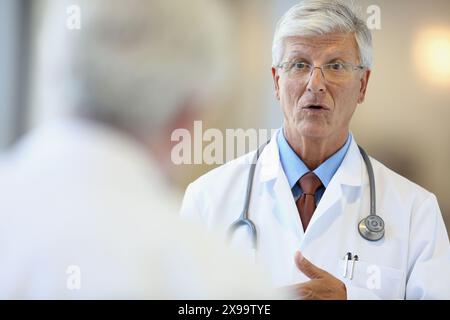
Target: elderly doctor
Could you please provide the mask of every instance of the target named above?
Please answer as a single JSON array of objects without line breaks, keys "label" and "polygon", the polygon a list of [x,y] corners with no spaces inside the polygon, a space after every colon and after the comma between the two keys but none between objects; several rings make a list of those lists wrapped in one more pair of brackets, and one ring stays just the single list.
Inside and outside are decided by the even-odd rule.
[{"label": "elderly doctor", "polygon": [[[450,249],[448,237],[436,198],[433,194],[392,171],[373,158],[366,164],[355,139],[349,131],[349,124],[357,105],[363,102],[371,71],[372,53],[371,34],[364,22],[345,4],[329,0],[302,1],[290,9],[278,23],[273,42],[273,62],[272,71],[276,96],[280,103],[284,116],[283,127],[271,138],[270,142],[262,151],[256,164],[247,216],[256,226],[256,261],[268,269],[275,285],[289,287],[299,298],[310,299],[437,299],[450,298]],[[203,223],[209,230],[226,235],[244,207],[248,177],[255,151],[212,171],[201,177],[187,188],[182,209],[183,216]],[[377,215],[371,232],[359,222],[371,213],[368,167],[371,163],[374,171]],[[241,226],[231,235],[232,243],[250,254],[252,246],[252,234],[247,227]]]}]

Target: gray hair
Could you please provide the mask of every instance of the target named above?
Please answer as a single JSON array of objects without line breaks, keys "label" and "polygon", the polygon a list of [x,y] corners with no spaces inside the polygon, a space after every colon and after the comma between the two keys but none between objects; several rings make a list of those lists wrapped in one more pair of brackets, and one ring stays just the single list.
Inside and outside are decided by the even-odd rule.
[{"label": "gray hair", "polygon": [[296,36],[314,36],[327,34],[336,31],[347,33],[354,33],[359,50],[359,58],[362,65],[370,69],[372,66],[372,38],[371,33],[366,24],[362,19],[357,16],[356,9],[352,8],[337,0],[303,0],[285,13],[278,22],[274,36],[272,50],[272,60],[273,66],[279,65],[284,54],[284,40],[289,37]]},{"label": "gray hair", "polygon": [[[68,1],[50,0],[39,41],[38,82],[40,86],[40,104],[47,108],[49,104],[58,109],[55,113],[74,113],[128,128],[153,130],[168,123],[188,99],[217,88],[223,77],[227,68],[221,55],[226,49],[224,34],[227,20],[219,3],[206,0],[185,1],[181,0],[74,0]],[[70,30],[67,26],[67,8],[77,4],[81,13],[81,30]]]}]

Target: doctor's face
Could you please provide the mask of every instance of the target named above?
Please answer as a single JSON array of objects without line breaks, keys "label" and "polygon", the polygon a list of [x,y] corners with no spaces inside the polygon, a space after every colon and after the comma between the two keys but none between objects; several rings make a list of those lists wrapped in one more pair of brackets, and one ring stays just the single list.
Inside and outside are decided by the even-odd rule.
[{"label": "doctor's face", "polygon": [[[329,139],[333,141],[342,142],[347,136],[350,121],[357,104],[363,102],[370,71],[357,68],[360,64],[357,44],[353,34],[334,33],[321,36],[307,37],[292,37],[285,39],[284,55],[281,63],[282,67],[273,67],[272,70],[277,98],[281,104],[284,116],[284,126],[287,138],[296,139],[300,137],[318,139]],[[318,67],[323,66],[322,71],[318,68],[310,68],[310,66]]]}]

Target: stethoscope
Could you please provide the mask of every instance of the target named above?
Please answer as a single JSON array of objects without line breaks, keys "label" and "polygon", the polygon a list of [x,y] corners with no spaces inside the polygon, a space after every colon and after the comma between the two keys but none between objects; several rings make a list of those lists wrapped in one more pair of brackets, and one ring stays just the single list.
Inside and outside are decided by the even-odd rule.
[{"label": "stethoscope", "polygon": [[[365,163],[369,178],[370,198],[370,214],[359,222],[358,227],[359,234],[365,239],[371,241],[377,241],[383,238],[385,231],[385,225],[383,219],[376,214],[376,204],[375,181],[372,164],[367,154],[362,147],[358,146],[359,149]],[[230,226],[228,231],[229,237],[240,227],[243,226],[247,227],[250,231],[252,245],[252,249],[256,251],[257,245],[257,232],[255,224],[248,218],[248,212],[251,196],[253,183],[257,162],[266,145],[271,141],[269,140],[258,148],[251,164],[248,176],[245,201],[243,209],[238,219]]]}]

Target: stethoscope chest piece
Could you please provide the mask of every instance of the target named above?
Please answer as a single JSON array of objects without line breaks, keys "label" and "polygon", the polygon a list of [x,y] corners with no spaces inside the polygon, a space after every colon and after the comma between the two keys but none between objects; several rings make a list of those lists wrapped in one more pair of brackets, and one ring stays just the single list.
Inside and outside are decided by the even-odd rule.
[{"label": "stethoscope chest piece", "polygon": [[381,239],[384,235],[385,225],[383,220],[380,216],[371,214],[359,222],[358,229],[362,237],[370,241],[377,241]]}]

